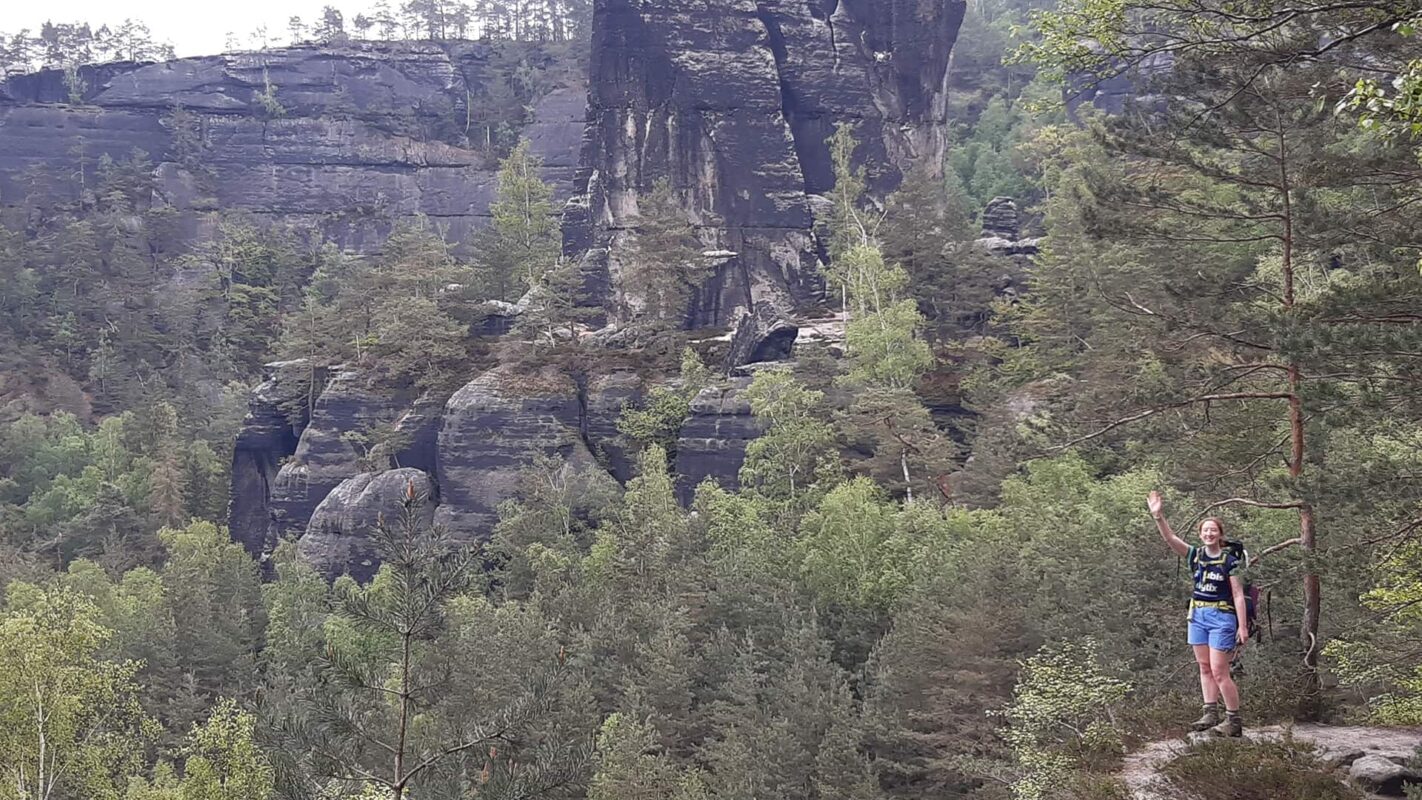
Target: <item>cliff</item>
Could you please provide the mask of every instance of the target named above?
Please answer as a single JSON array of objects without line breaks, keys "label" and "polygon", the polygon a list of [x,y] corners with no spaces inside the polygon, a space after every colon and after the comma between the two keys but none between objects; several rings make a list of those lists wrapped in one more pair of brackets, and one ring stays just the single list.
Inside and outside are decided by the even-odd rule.
[{"label": "cliff", "polygon": [[[637,223],[638,195],[666,177],[719,267],[689,307],[684,327],[733,331],[727,366],[788,356],[804,315],[822,305],[824,245],[816,233],[834,179],[826,139],[842,121],[855,124],[873,193],[882,198],[914,161],[942,162],[948,58],[965,5],[957,0],[597,0],[587,75],[538,47],[461,42],[307,47],[85,69],[76,88],[51,71],[0,83],[0,206],[21,209],[43,170],[74,171],[105,155],[118,159],[140,149],[153,161],[160,203],[179,211],[187,238],[206,236],[209,211],[241,209],[261,219],[290,223],[353,254],[373,252],[399,219],[421,214],[438,220],[449,239],[465,243],[487,216],[497,167],[489,141],[497,125],[521,124],[565,205],[565,252],[582,263],[589,302],[604,307],[614,331],[636,290],[618,280],[622,246]],[[232,536],[260,557],[282,537],[300,537],[302,554],[329,575],[375,569],[358,532],[412,482],[431,497],[434,518],[468,541],[489,536],[500,503],[514,496],[519,472],[537,456],[554,456],[618,482],[629,478],[633,452],[615,427],[622,407],[640,401],[660,379],[642,372],[580,364],[577,372],[491,363],[453,392],[402,392],[378,385],[356,368],[317,369],[294,362],[272,365],[235,443],[230,520]],[[683,499],[705,478],[733,486],[747,444],[760,430],[739,394],[745,378],[703,391],[683,427],[675,466]],[[507,95],[517,65],[532,65],[539,76],[527,116]],[[373,426],[386,426],[401,440],[400,451],[372,458],[359,441]]]},{"label": "cliff", "polygon": [[[289,223],[353,254],[375,251],[398,220],[421,214],[438,221],[452,240],[463,242],[485,220],[494,192],[497,161],[487,143],[500,125],[519,125],[545,163],[545,177],[566,194],[571,188],[584,121],[584,77],[549,51],[515,43],[358,43],[338,48],[307,46],[151,63],[116,63],[81,69],[77,90],[83,102],[73,103],[62,72],[47,71],[0,81],[0,210],[24,206],[31,191],[73,192],[72,181],[44,179],[93,170],[104,155],[120,161],[141,150],[153,164],[159,204],[178,210],[188,239],[206,235],[210,211],[243,210],[261,220]],[[536,97],[508,97],[515,69],[532,68],[544,84]],[[525,100],[533,105],[530,120],[520,120]]]},{"label": "cliff", "polygon": [[[872,165],[870,190],[881,196],[896,187],[904,169],[916,161],[939,164],[943,152],[948,55],[964,10],[960,1],[752,0],[602,0],[596,4],[586,113],[573,188],[564,216],[565,252],[581,260],[591,301],[604,307],[615,327],[633,288],[618,281],[620,248],[637,219],[637,197],[659,178],[669,178],[708,251],[729,254],[689,309],[685,327],[735,330],[730,364],[785,356],[794,341],[798,315],[821,304],[823,245],[817,238],[817,214],[834,182],[826,139],[840,122],[853,122],[862,145],[855,159]],[[434,517],[462,538],[487,538],[501,502],[515,496],[518,473],[537,456],[556,456],[625,482],[630,472],[630,448],[614,424],[624,403],[637,403],[650,388],[645,377],[628,372],[569,374],[548,368],[529,375],[506,364],[474,376],[452,396],[419,398],[425,412],[412,413],[411,401],[361,389],[356,375],[337,375],[329,382],[308,420],[296,419],[286,439],[272,435],[282,383],[279,368],[257,396],[235,460],[232,533],[257,554],[268,551],[279,536],[315,536],[302,551],[329,573],[339,572],[353,545],[329,532],[349,528],[350,506],[380,507],[397,482],[379,479],[342,436],[376,418],[408,420],[421,447],[383,467],[416,467],[438,502]],[[675,468],[684,500],[704,478],[733,487],[746,445],[760,430],[738,394],[747,381],[739,378],[701,393],[682,429]]]},{"label": "cliff", "polygon": [[936,165],[943,159],[948,59],[966,5],[960,0],[627,0],[607,0],[596,4],[589,88],[589,121],[583,145],[581,171],[566,231],[572,250],[586,250],[585,273],[603,301],[614,309],[625,303],[628,288],[618,282],[619,248],[637,219],[637,197],[660,178],[669,179],[696,224],[707,250],[729,254],[688,311],[688,328],[732,325],[739,314],[764,300],[787,313],[815,306],[822,298],[822,245],[815,236],[817,197],[833,187],[833,167],[826,141],[840,122],[854,123],[861,145],[855,159],[872,166],[870,189],[881,195],[897,185],[903,168],[917,160]]}]

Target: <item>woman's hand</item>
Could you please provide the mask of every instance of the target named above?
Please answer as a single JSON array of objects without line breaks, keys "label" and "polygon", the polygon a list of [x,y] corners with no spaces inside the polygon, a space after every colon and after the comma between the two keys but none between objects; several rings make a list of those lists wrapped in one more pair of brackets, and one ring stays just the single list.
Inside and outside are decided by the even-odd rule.
[{"label": "woman's hand", "polygon": [[1153,517],[1160,517],[1163,511],[1163,498],[1159,491],[1152,491],[1148,494],[1147,501],[1148,509]]},{"label": "woman's hand", "polygon": [[1236,650],[1243,648],[1249,639],[1247,624],[1242,626],[1237,630],[1236,637]]}]

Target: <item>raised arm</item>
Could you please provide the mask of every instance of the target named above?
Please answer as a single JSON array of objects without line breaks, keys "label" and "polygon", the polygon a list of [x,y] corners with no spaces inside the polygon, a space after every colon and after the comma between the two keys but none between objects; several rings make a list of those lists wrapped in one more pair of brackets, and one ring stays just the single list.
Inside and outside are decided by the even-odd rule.
[{"label": "raised arm", "polygon": [[1179,555],[1187,555],[1190,546],[1173,533],[1163,513],[1163,499],[1159,491],[1153,491],[1148,494],[1147,503],[1148,507],[1162,538],[1168,546]]}]

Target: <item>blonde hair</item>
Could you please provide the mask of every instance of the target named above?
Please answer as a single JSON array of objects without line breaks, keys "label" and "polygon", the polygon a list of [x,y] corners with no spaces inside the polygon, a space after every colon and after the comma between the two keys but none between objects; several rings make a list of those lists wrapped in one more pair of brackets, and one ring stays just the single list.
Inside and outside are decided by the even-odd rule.
[{"label": "blonde hair", "polygon": [[1220,533],[1221,539],[1226,538],[1226,530],[1225,525],[1222,519],[1218,517],[1207,517],[1200,521],[1200,530],[1202,530],[1205,524],[1211,522],[1215,523]]}]

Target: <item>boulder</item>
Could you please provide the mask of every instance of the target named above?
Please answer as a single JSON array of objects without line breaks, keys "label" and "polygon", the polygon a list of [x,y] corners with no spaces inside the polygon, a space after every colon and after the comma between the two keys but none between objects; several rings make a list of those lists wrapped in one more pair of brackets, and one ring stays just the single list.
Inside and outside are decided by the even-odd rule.
[{"label": "boulder", "polygon": [[305,533],[298,542],[298,551],[304,560],[329,580],[347,573],[362,583],[368,581],[380,567],[379,555],[372,540],[372,534],[381,523],[393,527],[402,524],[406,494],[413,491],[415,496],[423,499],[413,507],[420,525],[431,525],[434,515],[434,486],[429,476],[421,470],[404,468],[376,473],[361,473],[342,482],[326,495],[313,513]]},{"label": "boulder", "polygon": [[271,524],[268,539],[273,543],[281,538],[298,536],[305,530],[313,512],[330,491],[347,479],[364,471],[361,456],[346,435],[362,432],[395,416],[397,403],[393,394],[370,386],[366,375],[355,369],[337,369],[317,399],[295,450],[280,468],[270,485],[269,505]]},{"label": "boulder", "polygon": [[1362,788],[1379,795],[1401,797],[1406,796],[1405,785],[1422,783],[1422,773],[1377,754],[1368,754],[1354,760],[1348,769],[1349,777]]}]

